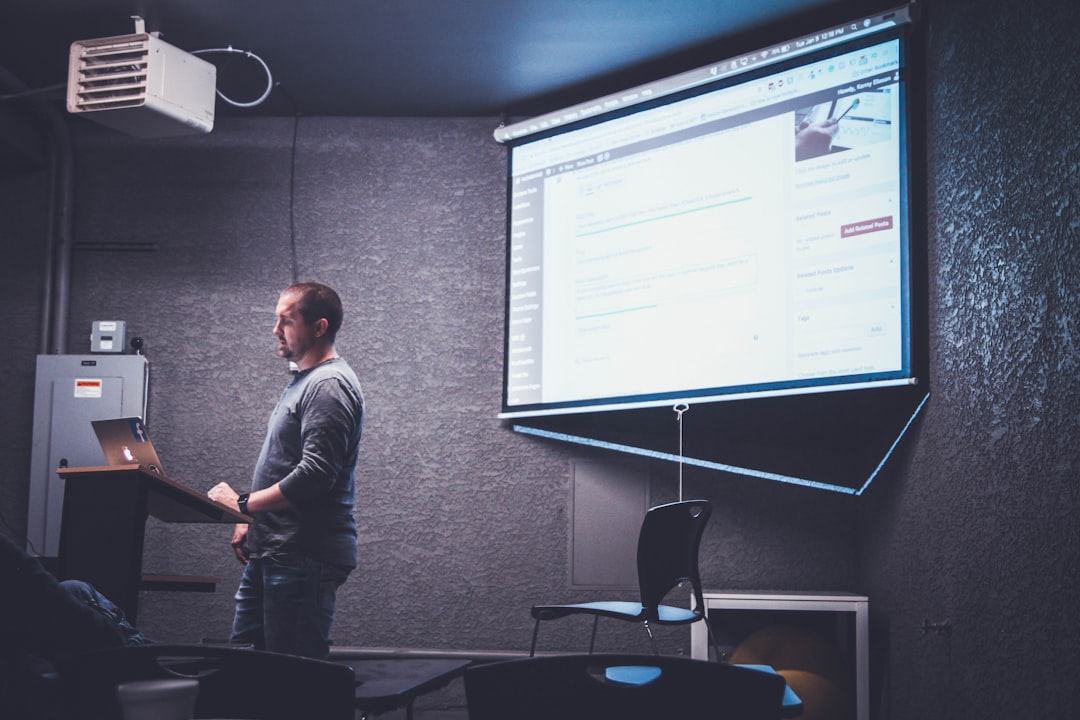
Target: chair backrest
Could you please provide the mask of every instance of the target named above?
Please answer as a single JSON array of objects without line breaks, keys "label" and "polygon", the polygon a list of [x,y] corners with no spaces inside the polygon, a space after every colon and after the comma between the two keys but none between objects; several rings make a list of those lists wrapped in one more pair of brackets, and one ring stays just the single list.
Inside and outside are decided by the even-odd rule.
[{"label": "chair backrest", "polygon": [[657,621],[657,608],[669,592],[681,583],[690,582],[695,601],[694,609],[700,615],[704,607],[698,563],[700,541],[712,511],[711,501],[703,500],[689,500],[657,506],[647,512],[640,530],[637,551],[638,578],[642,604],[648,621]]},{"label": "chair backrest", "polygon": [[[599,718],[618,718],[622,720],[654,720],[661,718],[728,720],[776,720],[780,717],[785,683],[783,677],[726,664],[675,656],[595,654],[538,657],[472,666],[465,671],[464,679],[470,720],[595,720]],[[608,668],[654,669],[651,673],[622,672],[623,676],[642,675],[655,678],[640,684],[628,684],[609,679]]]},{"label": "chair backrest", "polygon": [[355,674],[351,668],[334,663],[290,655],[238,648],[196,645],[145,645],[117,648],[70,656],[56,663],[71,716],[110,720],[122,718],[116,691],[117,684],[131,681],[176,678],[194,678],[200,681],[194,714],[198,718],[240,718],[254,720],[352,720],[355,712]]}]

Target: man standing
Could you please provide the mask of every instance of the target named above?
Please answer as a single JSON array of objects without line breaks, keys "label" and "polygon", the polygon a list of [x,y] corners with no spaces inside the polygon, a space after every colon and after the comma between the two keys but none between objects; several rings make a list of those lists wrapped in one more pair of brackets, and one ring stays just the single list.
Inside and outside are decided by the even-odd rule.
[{"label": "man standing", "polygon": [[230,544],[245,567],[237,594],[231,642],[268,650],[317,658],[327,657],[337,589],[356,565],[357,536],[353,510],[355,490],[354,472],[365,412],[362,390],[353,369],[335,352],[334,343],[343,318],[342,301],[333,289],[318,283],[295,283],[280,294],[273,333],[279,340],[278,354],[295,364],[296,372],[273,411],[249,492],[239,494],[225,482],[210,489],[209,497],[253,517],[251,524],[237,524]]}]

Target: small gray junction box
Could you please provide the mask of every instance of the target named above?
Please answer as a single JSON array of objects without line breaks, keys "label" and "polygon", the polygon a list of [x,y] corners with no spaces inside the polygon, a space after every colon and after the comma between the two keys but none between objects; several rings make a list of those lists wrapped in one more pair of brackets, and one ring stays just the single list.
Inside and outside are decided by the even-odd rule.
[{"label": "small gray junction box", "polygon": [[120,353],[125,351],[126,321],[96,321],[92,323],[91,344],[91,353]]}]

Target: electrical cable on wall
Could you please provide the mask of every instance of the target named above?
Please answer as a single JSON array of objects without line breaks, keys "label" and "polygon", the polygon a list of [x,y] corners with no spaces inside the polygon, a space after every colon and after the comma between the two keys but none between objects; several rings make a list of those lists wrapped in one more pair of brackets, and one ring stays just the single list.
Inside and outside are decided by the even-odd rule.
[{"label": "electrical cable on wall", "polygon": [[291,146],[289,192],[289,222],[291,265],[291,276],[293,284],[298,282],[298,262],[296,242],[295,207],[296,154],[299,122],[300,117],[298,112],[294,118]]},{"label": "electrical cable on wall", "polygon": [[255,107],[265,101],[271,93],[274,85],[271,71],[266,63],[257,55],[249,51],[236,49],[231,46],[223,48],[214,48],[192,51],[191,54],[196,55],[215,53],[240,53],[258,62],[262,67],[267,77],[267,85],[262,95],[254,101],[248,102],[241,102],[232,100],[219,90],[216,91],[218,96],[226,102],[236,107],[245,108]]},{"label": "electrical cable on wall", "polygon": [[[0,513],[0,523],[3,527],[5,533],[14,543],[14,539],[20,537],[20,534],[15,531],[14,527],[2,513]],[[26,537],[26,545],[31,554],[39,557],[41,554],[34,545],[30,538]]]}]

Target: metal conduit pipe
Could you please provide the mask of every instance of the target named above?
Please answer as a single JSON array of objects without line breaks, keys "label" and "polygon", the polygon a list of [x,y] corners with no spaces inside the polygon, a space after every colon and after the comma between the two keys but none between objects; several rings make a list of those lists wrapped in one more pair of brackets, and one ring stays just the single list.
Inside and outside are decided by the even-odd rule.
[{"label": "metal conduit pipe", "polygon": [[70,308],[71,266],[74,238],[74,163],[71,139],[65,120],[59,111],[54,111],[50,122],[54,144],[52,154],[55,159],[53,166],[54,177],[52,202],[55,203],[53,215],[56,219],[55,234],[51,236],[54,248],[51,252],[52,288],[51,328],[52,332],[51,352],[66,355]]},{"label": "metal conduit pipe", "polygon": [[[63,111],[38,96],[32,95],[18,102],[45,123],[48,133],[50,158],[49,169],[49,212],[42,286],[42,309],[39,354],[66,354],[69,318],[71,256],[73,247],[74,195],[74,156],[70,134]],[[14,93],[30,92],[30,88],[4,67],[0,65],[0,87]]]}]

